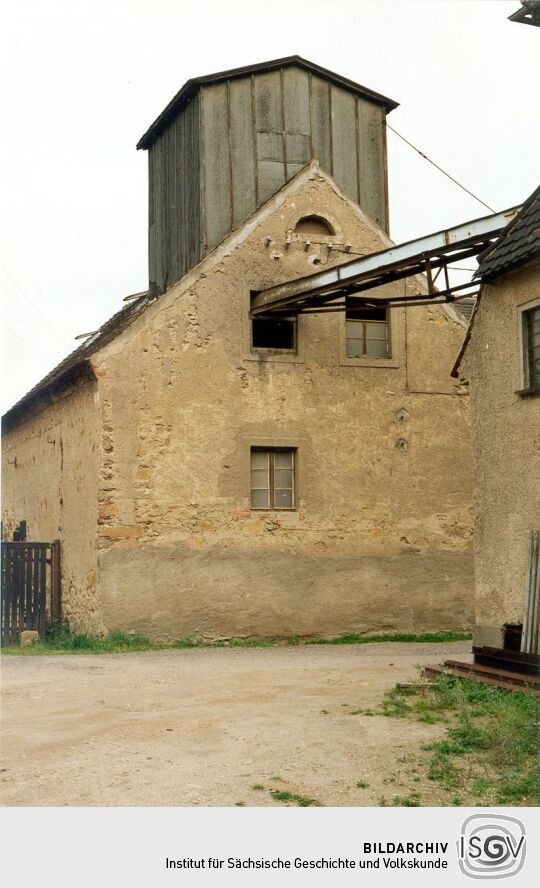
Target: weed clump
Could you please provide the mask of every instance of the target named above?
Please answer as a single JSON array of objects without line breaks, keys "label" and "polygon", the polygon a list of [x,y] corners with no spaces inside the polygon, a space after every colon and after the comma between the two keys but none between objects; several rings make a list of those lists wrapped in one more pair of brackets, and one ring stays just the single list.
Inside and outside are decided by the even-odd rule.
[{"label": "weed clump", "polygon": [[303,807],[316,806],[320,806],[320,803],[315,799],[285,790],[271,790],[270,794],[274,800],[282,802],[292,801],[296,802],[298,806]]},{"label": "weed clump", "polygon": [[393,806],[415,807],[419,807],[421,804],[421,796],[415,792],[411,792],[407,795],[401,796],[394,796],[393,801]]}]

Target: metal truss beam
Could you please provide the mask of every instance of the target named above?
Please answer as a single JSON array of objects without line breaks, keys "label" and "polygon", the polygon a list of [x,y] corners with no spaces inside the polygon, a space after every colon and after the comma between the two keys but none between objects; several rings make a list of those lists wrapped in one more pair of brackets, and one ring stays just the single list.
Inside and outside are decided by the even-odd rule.
[{"label": "metal truss beam", "polygon": [[[502,212],[477,219],[343,264],[328,270],[291,281],[258,293],[252,300],[251,316],[300,313],[311,309],[330,310],[328,304],[418,274],[426,274],[428,286],[428,295],[416,294],[408,298],[404,296],[368,297],[366,301],[377,303],[423,304],[427,302],[455,301],[457,291],[478,286],[477,282],[456,286],[449,285],[448,265],[479,254],[493,242],[521,208],[518,206]],[[436,289],[435,281],[442,270],[444,274],[444,285]]]}]

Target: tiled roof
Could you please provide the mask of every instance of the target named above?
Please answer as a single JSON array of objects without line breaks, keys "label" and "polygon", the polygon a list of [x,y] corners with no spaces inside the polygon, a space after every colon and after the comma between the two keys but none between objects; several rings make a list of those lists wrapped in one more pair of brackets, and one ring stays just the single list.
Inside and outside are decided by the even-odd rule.
[{"label": "tiled roof", "polygon": [[512,220],[497,241],[479,256],[479,266],[477,274],[484,282],[497,278],[518,267],[540,256],[540,186],[533,193],[525,202],[517,216]]}]

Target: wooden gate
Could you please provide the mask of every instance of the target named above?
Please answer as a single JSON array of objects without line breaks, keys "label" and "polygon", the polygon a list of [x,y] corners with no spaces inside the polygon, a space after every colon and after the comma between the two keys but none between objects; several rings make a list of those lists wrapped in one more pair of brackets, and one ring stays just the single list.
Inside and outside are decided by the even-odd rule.
[{"label": "wooden gate", "polygon": [[42,638],[48,626],[61,617],[60,556],[60,541],[56,540],[51,543],[37,542],[18,542],[6,541],[1,544],[2,555],[1,562],[2,584],[1,617],[1,639],[2,645],[13,643],[18,639],[20,632],[27,630],[37,631]]}]

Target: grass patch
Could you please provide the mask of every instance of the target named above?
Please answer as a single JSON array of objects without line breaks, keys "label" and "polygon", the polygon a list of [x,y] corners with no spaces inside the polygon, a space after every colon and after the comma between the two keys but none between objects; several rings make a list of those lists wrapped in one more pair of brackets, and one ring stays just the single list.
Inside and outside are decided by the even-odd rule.
[{"label": "grass patch", "polygon": [[251,789],[255,791],[264,791],[265,788],[264,785],[258,783],[251,785]]},{"label": "grass patch", "polygon": [[54,632],[42,640],[37,641],[31,645],[22,647],[18,644],[4,647],[1,653],[14,655],[35,656],[53,654],[97,654],[120,653],[162,649],[166,647],[165,643],[156,642],[144,636],[119,632],[113,632],[103,637],[98,637],[87,634],[74,634],[58,632]]},{"label": "grass patch", "polygon": [[415,792],[411,792],[407,795],[401,796],[395,796],[393,799],[393,805],[396,806],[413,807],[417,807],[421,806],[421,796]]},{"label": "grass patch", "polygon": [[312,798],[293,793],[287,790],[271,790],[270,794],[274,800],[282,802],[293,801],[300,807],[320,806],[320,803],[316,800]]},{"label": "grass patch", "polygon": [[345,634],[329,638],[319,637],[308,640],[304,643],[309,644],[325,645],[328,644],[332,645],[343,644],[361,644],[381,642],[400,642],[433,643],[450,642],[470,639],[472,637],[470,633],[458,632],[443,632],[439,633],[423,633],[419,634],[407,633],[394,633],[375,635],[349,634]]},{"label": "grass patch", "polygon": [[370,787],[368,786],[370,785],[366,782],[361,780],[359,781],[357,781],[355,785],[357,788],[361,788],[361,789]]},{"label": "grass patch", "polygon": [[168,643],[165,643],[161,646],[177,649],[206,648],[210,647],[225,648],[265,648],[274,646],[277,641],[273,638],[251,639],[234,638],[212,642],[207,642],[202,639],[185,637]]},{"label": "grass patch", "polygon": [[[426,723],[447,722],[445,738],[420,746],[427,756],[422,756],[419,765],[428,780],[437,783],[444,796],[448,794],[447,804],[536,806],[540,801],[540,781],[538,729],[539,702],[533,695],[516,691],[510,692],[471,681],[442,675],[428,688],[420,684],[404,689],[396,688],[387,693],[381,711],[388,717],[405,718]],[[455,789],[460,789],[461,795],[456,797]],[[409,798],[415,798],[417,794],[411,793]]]},{"label": "grass patch", "polygon": [[[454,632],[414,634],[404,633],[373,635],[345,634],[331,638],[302,639],[298,636],[292,636],[284,640],[271,637],[257,639],[235,638],[211,642],[198,638],[186,637],[167,642],[154,640],[145,636],[120,632],[112,632],[105,636],[95,636],[87,634],[71,634],[65,623],[49,632],[45,638],[23,648],[18,643],[1,648],[3,654],[32,656],[53,654],[99,654],[171,649],[222,648],[266,648],[286,645],[291,646],[312,645],[363,644],[385,642],[439,643],[471,639],[470,634]],[[384,714],[393,715],[397,713],[389,711]]]}]

